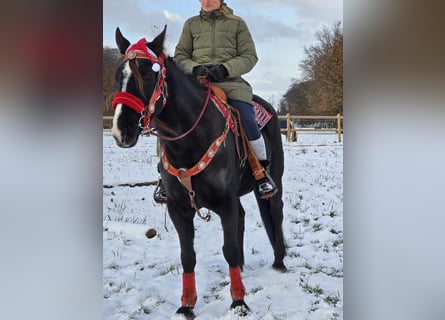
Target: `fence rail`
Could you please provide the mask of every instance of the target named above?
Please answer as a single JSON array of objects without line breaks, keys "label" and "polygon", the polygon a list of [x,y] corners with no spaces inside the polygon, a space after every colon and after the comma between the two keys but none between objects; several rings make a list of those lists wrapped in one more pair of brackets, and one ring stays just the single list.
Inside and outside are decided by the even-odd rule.
[{"label": "fence rail", "polygon": [[[289,114],[285,115],[280,115],[277,117],[281,120],[286,120],[286,128],[281,128],[281,132],[286,132],[286,138],[288,142],[297,140],[297,132],[334,132],[338,134],[338,141],[341,142],[341,138],[343,131],[342,127],[343,117],[339,113],[335,116],[320,116],[292,115]],[[336,128],[325,128],[305,127],[307,128],[299,127],[294,127],[295,120],[336,120]],[[103,132],[110,132],[113,116],[103,116]],[[292,135],[294,137],[292,140]]]}]

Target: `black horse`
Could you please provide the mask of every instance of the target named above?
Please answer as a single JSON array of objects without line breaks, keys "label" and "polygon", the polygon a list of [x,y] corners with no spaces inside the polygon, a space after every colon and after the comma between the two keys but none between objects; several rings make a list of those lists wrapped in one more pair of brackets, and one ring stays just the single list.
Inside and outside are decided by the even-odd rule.
[{"label": "black horse", "polygon": [[262,201],[256,191],[255,184],[250,167],[237,156],[238,145],[234,133],[229,129],[228,116],[224,116],[216,106],[215,100],[210,99],[207,90],[197,79],[179,69],[171,57],[164,57],[163,48],[166,28],[149,43],[143,39],[131,45],[117,27],[116,34],[117,47],[126,58],[115,74],[120,90],[115,96],[113,103],[115,110],[112,133],[118,145],[125,148],[134,146],[137,142],[138,136],[152,128],[161,139],[162,151],[162,164],[160,173],[168,195],[167,206],[170,217],[179,235],[183,273],[183,290],[180,307],[176,312],[193,318],[193,308],[197,300],[194,269],[196,262],[194,247],[194,217],[200,208],[208,208],[220,217],[224,236],[223,254],[228,263],[231,281],[230,291],[233,301],[231,308],[249,310],[244,301],[245,289],[241,279],[240,271],[244,263],[243,240],[245,212],[240,201],[240,197],[254,190],[263,222],[274,251],[273,268],[282,271],[287,270],[284,264],[285,248],[282,229],[283,214],[282,209],[282,178],[284,161],[279,122],[273,107],[259,97],[254,98],[263,105],[274,115],[262,131],[267,147],[271,164],[270,172],[279,190],[273,197]]}]

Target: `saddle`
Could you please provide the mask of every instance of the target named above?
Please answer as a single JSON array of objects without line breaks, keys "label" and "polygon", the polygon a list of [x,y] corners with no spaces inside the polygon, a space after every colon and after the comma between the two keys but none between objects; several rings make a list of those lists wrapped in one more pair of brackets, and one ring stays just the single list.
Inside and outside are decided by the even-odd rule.
[{"label": "saddle", "polygon": [[228,104],[227,101],[227,96],[223,89],[215,84],[213,83],[212,82],[211,89],[212,94],[222,101],[224,104]]}]

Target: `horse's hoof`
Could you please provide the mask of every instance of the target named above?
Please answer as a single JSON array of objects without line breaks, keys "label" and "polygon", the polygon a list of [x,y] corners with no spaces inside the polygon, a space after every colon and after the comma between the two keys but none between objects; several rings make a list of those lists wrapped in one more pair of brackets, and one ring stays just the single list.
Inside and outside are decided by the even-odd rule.
[{"label": "horse's hoof", "polygon": [[250,309],[247,305],[243,300],[239,300],[237,301],[233,301],[230,308],[233,309],[235,314],[242,317],[246,316],[250,313]]},{"label": "horse's hoof", "polygon": [[272,266],[274,270],[275,269],[277,271],[284,273],[288,272],[288,270],[282,261],[280,262],[274,262]]},{"label": "horse's hoof", "polygon": [[185,316],[186,319],[194,319],[195,317],[195,313],[194,315],[193,309],[192,307],[182,306],[176,312],[176,314],[180,314]]}]

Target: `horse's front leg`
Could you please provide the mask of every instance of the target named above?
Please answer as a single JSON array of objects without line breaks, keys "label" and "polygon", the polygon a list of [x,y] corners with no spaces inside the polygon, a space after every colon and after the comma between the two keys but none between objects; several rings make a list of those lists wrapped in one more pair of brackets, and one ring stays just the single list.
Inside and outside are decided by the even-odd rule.
[{"label": "horse's front leg", "polygon": [[239,230],[238,226],[239,222],[239,211],[238,202],[234,201],[232,206],[229,206],[221,215],[221,219],[224,237],[223,253],[225,258],[229,265],[229,271],[231,284],[230,289],[232,300],[231,308],[235,308],[240,307],[240,311],[244,313],[250,312],[247,305],[244,301],[245,289],[241,276],[241,271],[240,267],[242,262],[241,253],[239,246]]},{"label": "horse's front leg", "polygon": [[[180,242],[181,254],[181,262],[183,267],[182,286],[181,306],[175,313],[185,315],[188,320],[194,318],[194,314],[193,309],[197,301],[197,297],[194,268],[196,264],[196,256],[193,245],[194,237],[194,226],[193,222],[194,212],[193,210],[187,210],[184,212],[177,210],[176,211],[175,205],[169,205],[169,214],[176,229],[177,230]],[[174,208],[174,209],[170,210],[170,208]]]}]

